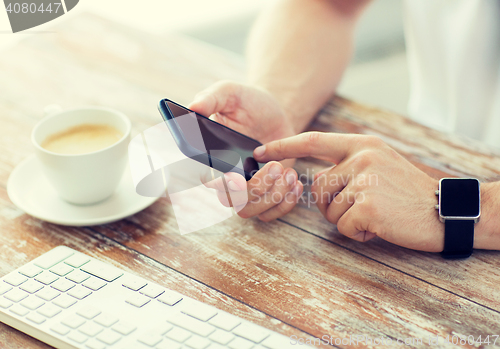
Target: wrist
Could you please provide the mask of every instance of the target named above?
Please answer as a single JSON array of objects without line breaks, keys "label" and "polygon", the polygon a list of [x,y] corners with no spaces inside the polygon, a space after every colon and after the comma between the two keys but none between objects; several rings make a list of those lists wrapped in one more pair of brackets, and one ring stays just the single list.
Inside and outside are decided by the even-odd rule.
[{"label": "wrist", "polygon": [[498,234],[500,221],[498,214],[500,210],[500,204],[498,201],[500,189],[499,187],[499,183],[482,183],[480,188],[481,194],[481,214],[480,221],[475,225],[474,244],[474,249],[479,249],[500,250],[500,234]]},{"label": "wrist", "polygon": [[282,128],[280,136],[273,139],[274,140],[289,137],[303,132],[314,115],[310,116],[303,112],[303,106],[301,106],[296,95],[291,91],[277,86],[273,86],[268,84],[255,82],[253,86],[269,95],[276,103],[282,111],[284,127]]}]

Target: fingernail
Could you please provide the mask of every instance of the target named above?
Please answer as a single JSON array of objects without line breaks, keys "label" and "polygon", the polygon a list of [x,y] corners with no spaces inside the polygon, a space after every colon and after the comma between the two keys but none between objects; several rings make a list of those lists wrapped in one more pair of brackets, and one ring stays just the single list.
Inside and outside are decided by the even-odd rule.
[{"label": "fingernail", "polygon": [[300,195],[300,193],[301,187],[299,183],[297,183],[294,187],[292,191],[293,194],[297,197],[301,196]]},{"label": "fingernail", "polygon": [[269,173],[273,179],[275,179],[279,177],[283,172],[283,168],[281,165],[277,164],[273,164],[269,170]]},{"label": "fingernail", "polygon": [[291,171],[287,173],[285,177],[286,181],[289,184],[287,185],[291,185],[295,184],[296,180],[295,173],[294,171]]},{"label": "fingernail", "polygon": [[264,155],[266,148],[266,147],[267,146],[263,145],[258,147],[254,150],[254,156],[260,157]]},{"label": "fingernail", "polygon": [[241,190],[237,184],[233,181],[231,180],[230,179],[227,183],[228,188],[233,191],[239,191]]}]

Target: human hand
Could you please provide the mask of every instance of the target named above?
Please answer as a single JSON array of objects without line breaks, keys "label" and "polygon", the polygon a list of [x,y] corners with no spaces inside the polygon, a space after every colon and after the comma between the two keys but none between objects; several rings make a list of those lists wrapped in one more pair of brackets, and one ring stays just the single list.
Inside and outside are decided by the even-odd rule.
[{"label": "human hand", "polygon": [[444,246],[444,225],[439,221],[435,206],[437,199],[434,193],[438,186],[438,182],[414,166],[377,137],[360,135],[310,132],[271,142],[254,150],[254,157],[259,161],[279,160],[310,156],[337,164],[317,174],[311,190],[320,211],[330,222],[336,224],[339,232],[357,241],[367,241],[377,236],[392,243],[408,248],[432,252],[442,251]]},{"label": "human hand", "polygon": [[188,107],[192,110],[198,113],[206,116],[219,123],[264,143],[294,135],[295,133],[292,126],[285,113],[275,98],[265,90],[250,86],[228,81],[221,81],[213,85],[196,95],[195,99]]},{"label": "human hand", "polygon": [[233,207],[239,216],[243,218],[248,218],[256,216],[263,221],[270,221],[278,218],[286,214],[293,209],[301,195],[303,190],[303,185],[298,179],[297,173],[291,168],[285,169],[279,162],[269,162],[260,170],[247,182],[243,176],[239,174],[231,172],[224,174],[224,177],[219,177],[214,180],[203,180],[205,186],[216,190],[220,202],[227,207]]}]

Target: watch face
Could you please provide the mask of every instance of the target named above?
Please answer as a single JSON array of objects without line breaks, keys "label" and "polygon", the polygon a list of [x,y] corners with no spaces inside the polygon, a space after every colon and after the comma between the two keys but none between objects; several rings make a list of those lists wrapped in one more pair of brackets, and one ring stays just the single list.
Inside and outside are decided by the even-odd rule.
[{"label": "watch face", "polygon": [[479,185],[479,181],[475,179],[442,179],[440,187],[440,212],[442,216],[449,217],[475,217],[479,216],[480,212]]}]

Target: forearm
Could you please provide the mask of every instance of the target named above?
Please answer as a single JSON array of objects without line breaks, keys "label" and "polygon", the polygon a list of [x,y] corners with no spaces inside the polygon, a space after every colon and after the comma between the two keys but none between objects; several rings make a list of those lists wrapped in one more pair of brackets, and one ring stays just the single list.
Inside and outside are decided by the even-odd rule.
[{"label": "forearm", "polygon": [[259,18],[250,35],[248,49],[249,82],[265,89],[272,93],[281,105],[297,133],[303,131],[313,117],[334,93],[351,56],[353,44],[353,36],[356,20],[368,1],[364,0],[281,0],[274,6],[266,10]]},{"label": "forearm", "polygon": [[500,182],[496,182],[492,183],[487,183],[481,184],[481,216],[480,221],[476,224],[474,238],[474,248],[481,249],[496,250],[500,250]]}]

